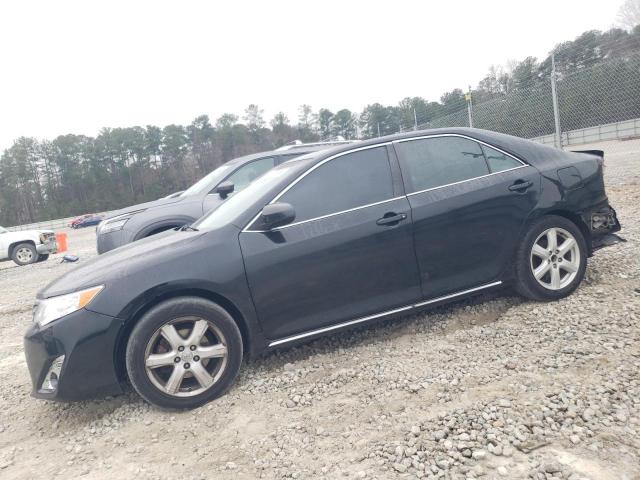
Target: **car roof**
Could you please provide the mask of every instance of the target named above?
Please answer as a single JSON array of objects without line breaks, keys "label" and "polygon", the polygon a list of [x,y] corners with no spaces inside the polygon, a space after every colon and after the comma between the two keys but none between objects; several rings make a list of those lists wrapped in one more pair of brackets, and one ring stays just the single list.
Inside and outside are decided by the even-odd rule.
[{"label": "car roof", "polygon": [[260,158],[273,157],[297,157],[309,153],[327,150],[334,150],[335,148],[339,148],[345,145],[352,145],[356,142],[346,143],[347,142],[333,143],[329,142],[327,143],[315,143],[307,145],[297,145],[293,148],[284,150],[277,149],[255,153],[232,159],[225,163],[225,165],[234,166],[238,166]]},{"label": "car roof", "polygon": [[318,152],[314,155],[305,155],[305,159],[312,158],[319,162],[333,155],[358,149],[369,146],[381,145],[400,140],[433,135],[460,135],[493,145],[507,153],[534,165],[549,159],[568,154],[567,153],[552,147],[529,140],[497,132],[474,128],[460,127],[440,128],[415,131],[384,136],[336,147]]}]

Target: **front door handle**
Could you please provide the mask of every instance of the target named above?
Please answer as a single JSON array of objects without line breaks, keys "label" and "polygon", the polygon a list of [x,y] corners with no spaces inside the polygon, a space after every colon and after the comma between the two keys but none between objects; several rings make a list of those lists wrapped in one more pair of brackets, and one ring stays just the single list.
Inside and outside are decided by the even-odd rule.
[{"label": "front door handle", "polygon": [[376,224],[381,226],[398,224],[401,221],[405,220],[407,217],[407,215],[403,213],[399,214],[393,213],[395,212],[391,212],[386,214],[381,218],[376,221]]},{"label": "front door handle", "polygon": [[531,187],[534,183],[530,181],[525,181],[519,180],[507,188],[511,191],[524,191]]}]

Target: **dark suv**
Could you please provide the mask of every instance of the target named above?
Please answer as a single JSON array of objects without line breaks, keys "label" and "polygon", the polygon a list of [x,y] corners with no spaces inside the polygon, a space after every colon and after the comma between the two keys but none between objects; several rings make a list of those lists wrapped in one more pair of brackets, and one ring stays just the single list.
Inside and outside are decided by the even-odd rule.
[{"label": "dark suv", "polygon": [[155,201],[134,205],[111,213],[97,228],[97,252],[101,254],[134,241],[168,230],[192,223],[204,214],[220,205],[227,197],[243,189],[254,180],[275,166],[304,154],[350,143],[349,141],[337,140],[333,141],[304,144],[299,142],[281,147],[275,150],[248,155],[231,160],[213,171],[186,190]]}]

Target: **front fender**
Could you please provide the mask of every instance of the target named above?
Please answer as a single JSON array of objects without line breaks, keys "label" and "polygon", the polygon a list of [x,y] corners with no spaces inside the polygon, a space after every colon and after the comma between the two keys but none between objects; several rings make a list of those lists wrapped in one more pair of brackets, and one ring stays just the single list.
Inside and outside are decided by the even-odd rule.
[{"label": "front fender", "polygon": [[181,279],[154,286],[131,300],[120,312],[117,317],[123,319],[125,326],[125,331],[130,331],[136,322],[147,310],[161,302],[179,296],[196,296],[208,299],[222,306],[237,321],[251,352],[258,353],[267,344],[262,334],[262,329],[258,321],[252,302],[247,302],[240,298],[231,298],[220,293],[223,289],[217,284],[199,279]]},{"label": "front fender", "polygon": [[251,335],[260,336],[261,331],[246,279],[243,260],[237,239],[238,228],[232,225],[225,225],[218,231],[192,232],[169,232],[141,240],[101,258],[104,268],[99,280],[92,282],[105,285],[105,292],[97,296],[90,306],[93,311],[123,319],[125,323],[135,320],[147,309],[165,299],[180,295],[198,295],[220,303],[239,314]]}]

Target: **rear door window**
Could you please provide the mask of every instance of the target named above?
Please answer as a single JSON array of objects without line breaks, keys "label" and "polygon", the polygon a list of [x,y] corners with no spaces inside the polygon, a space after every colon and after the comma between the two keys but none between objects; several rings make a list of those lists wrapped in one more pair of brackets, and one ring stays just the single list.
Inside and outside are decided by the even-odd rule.
[{"label": "rear door window", "polygon": [[386,147],[382,146],[346,154],[327,162],[314,170],[304,177],[284,194],[279,201],[291,204],[296,212],[296,222],[312,219],[375,203],[393,198],[393,188],[391,172]]},{"label": "rear door window", "polygon": [[464,138],[453,137],[437,137],[399,142],[395,145],[399,156],[408,193],[431,189],[490,174],[479,142]]}]

